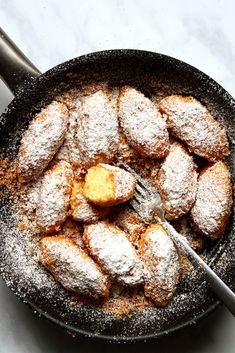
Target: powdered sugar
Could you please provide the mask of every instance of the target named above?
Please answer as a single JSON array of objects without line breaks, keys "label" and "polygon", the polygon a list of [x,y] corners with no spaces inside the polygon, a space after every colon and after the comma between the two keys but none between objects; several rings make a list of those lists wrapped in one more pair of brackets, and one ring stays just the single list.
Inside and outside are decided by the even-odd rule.
[{"label": "powdered sugar", "polygon": [[69,240],[61,237],[49,237],[43,239],[41,243],[40,262],[49,269],[55,277],[67,290],[76,292],[82,295],[97,298],[107,295],[109,286],[107,276],[103,274],[93,260],[79,247]]},{"label": "powdered sugar", "polygon": [[186,142],[191,150],[195,153],[212,161],[220,159],[229,154],[228,143],[224,127],[217,121],[213,117],[202,104],[192,97],[170,96],[163,99],[160,103],[159,108],[162,113],[166,114],[168,126],[175,136]]},{"label": "powdered sugar", "polygon": [[42,179],[38,201],[36,205],[36,216],[37,224],[41,230],[47,233],[58,231],[68,215],[68,210],[70,198],[73,174],[70,164],[64,161],[60,161],[53,168],[47,171]]},{"label": "powdered sugar", "polygon": [[123,87],[120,93],[118,105],[119,109],[119,118],[121,126],[129,144],[142,155],[153,158],[165,156],[168,150],[169,138],[164,119],[161,116],[152,102],[140,92],[130,87]]},{"label": "powdered sugar", "polygon": [[181,144],[177,143],[172,144],[168,155],[163,163],[159,173],[159,190],[165,211],[167,219],[175,219],[180,217],[191,209],[195,201],[197,186],[197,176],[196,167],[192,158]]},{"label": "powdered sugar", "polygon": [[111,220],[115,223],[114,224],[121,228],[129,237],[132,244],[138,247],[139,244],[138,244],[140,236],[145,230],[147,226],[138,214],[129,207],[127,206],[119,210],[117,210]]},{"label": "powdered sugar", "polygon": [[66,222],[64,223],[63,227],[59,233],[58,236],[60,236],[71,239],[73,242],[79,246],[84,249],[85,246],[82,239],[83,235],[83,226],[82,224],[72,220],[73,219],[67,218]]},{"label": "powdered sugar", "polygon": [[104,162],[111,161],[118,149],[119,142],[117,114],[106,94],[102,91],[99,91],[94,94],[83,98],[77,128],[77,140],[83,164],[87,166],[93,165],[99,162]]},{"label": "powdered sugar", "polygon": [[77,136],[78,120],[80,117],[81,102],[79,98],[76,98],[76,99],[73,106],[70,110],[69,113],[68,124],[67,128],[63,145],[60,148],[55,158],[57,160],[66,160],[66,161],[71,163],[75,167],[80,165],[81,163],[81,159],[80,152],[77,140]]},{"label": "powdered sugar", "polygon": [[28,129],[23,135],[19,152],[18,161],[18,171],[21,181],[28,181],[39,176],[39,175],[49,163],[63,142],[65,136],[68,116],[68,111],[64,104],[54,101],[39,113],[31,122]]},{"label": "powdered sugar", "polygon": [[145,278],[145,294],[154,301],[156,305],[165,306],[172,296],[176,288],[179,278],[180,264],[178,254],[172,240],[162,228],[160,225],[153,225],[148,228],[141,241],[142,247],[142,256],[146,266],[147,270]]},{"label": "powdered sugar", "polygon": [[216,238],[222,234],[228,218],[231,212],[232,200],[232,188],[230,178],[231,178],[230,173],[226,164],[222,162],[218,162],[215,164],[208,167],[199,175],[198,188],[195,205],[193,207],[191,211],[192,218],[198,230],[209,237]]},{"label": "powdered sugar", "polygon": [[109,274],[120,283],[127,285],[136,285],[142,283],[143,269],[143,265],[137,255],[133,246],[127,238],[126,234],[116,227],[111,225],[106,222],[99,222],[99,223],[85,227],[84,241],[92,255]]}]

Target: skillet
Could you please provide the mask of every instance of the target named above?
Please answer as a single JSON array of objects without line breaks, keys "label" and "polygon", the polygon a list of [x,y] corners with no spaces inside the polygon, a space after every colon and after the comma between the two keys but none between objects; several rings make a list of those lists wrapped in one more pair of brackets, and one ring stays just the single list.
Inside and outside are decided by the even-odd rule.
[{"label": "skillet", "polygon": [[[0,76],[16,96],[0,119],[0,142],[1,158],[7,157],[12,161],[16,156],[22,133],[27,127],[31,117],[44,106],[60,94],[74,87],[82,87],[88,84],[97,84],[106,81],[112,86],[130,85],[136,87],[150,97],[157,90],[170,94],[174,93],[192,95],[207,106],[214,116],[225,124],[228,132],[231,154],[227,160],[234,182],[235,172],[234,128],[235,124],[235,101],[218,83],[197,69],[181,61],[165,55],[139,50],[120,49],[97,52],[81,56],[59,65],[42,74],[37,69],[19,50],[1,29],[0,34]],[[96,307],[87,304],[79,305],[33,260],[26,250],[25,240],[18,228],[16,212],[6,189],[2,186],[0,208],[0,272],[7,285],[22,301],[30,306],[37,313],[70,331],[88,336],[120,341],[133,341],[142,339],[157,338],[196,322],[215,308],[219,303],[204,280],[202,275],[195,270],[182,280],[172,301],[166,308],[156,308],[150,307],[119,318],[113,316]],[[234,215],[232,215],[223,237],[212,245],[206,259],[212,268],[231,289],[235,289],[234,279],[235,260]]]}]

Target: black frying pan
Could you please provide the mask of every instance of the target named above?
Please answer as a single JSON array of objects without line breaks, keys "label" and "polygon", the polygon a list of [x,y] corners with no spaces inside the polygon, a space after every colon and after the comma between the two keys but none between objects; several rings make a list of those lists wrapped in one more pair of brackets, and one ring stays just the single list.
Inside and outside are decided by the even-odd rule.
[{"label": "black frying pan", "polygon": [[[165,94],[175,93],[192,95],[204,103],[213,114],[226,125],[230,142],[231,154],[228,159],[233,179],[235,175],[234,162],[235,157],[234,140],[235,101],[220,85],[203,73],[188,64],[170,57],[156,53],[137,50],[110,50],[93,53],[76,58],[57,66],[42,75],[15,46],[3,32],[0,32],[0,75],[15,95],[15,98],[1,118],[0,125],[0,145],[2,156],[6,156],[11,159],[15,158],[23,130],[26,129],[31,116],[60,93],[75,87],[80,87],[89,83],[109,82],[110,86],[130,85],[136,87],[149,96],[157,90],[163,90]],[[96,307],[87,305],[76,306],[65,290],[55,283],[38,263],[34,262],[30,256],[25,250],[25,240],[18,230],[16,214],[6,190],[3,187],[1,200],[0,229],[0,272],[6,283],[18,297],[33,308],[36,312],[68,330],[90,336],[118,340],[135,340],[161,336],[195,322],[216,307],[219,303],[200,274],[195,271],[181,282],[171,303],[165,308],[148,308],[118,319],[109,314],[105,313]],[[232,215],[223,238],[213,246],[208,255],[207,260],[211,266],[230,287],[234,289],[235,247],[234,229],[235,223]]]}]

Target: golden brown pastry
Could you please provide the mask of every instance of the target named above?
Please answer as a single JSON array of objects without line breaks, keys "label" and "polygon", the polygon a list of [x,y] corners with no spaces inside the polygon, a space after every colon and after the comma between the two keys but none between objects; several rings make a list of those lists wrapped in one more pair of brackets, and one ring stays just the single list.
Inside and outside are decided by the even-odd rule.
[{"label": "golden brown pastry", "polygon": [[95,204],[102,206],[112,206],[126,201],[130,199],[133,195],[135,191],[135,187],[136,183],[135,178],[128,172],[118,167],[113,166],[106,164],[99,164],[89,169],[85,178],[84,191],[84,195],[87,199]]},{"label": "golden brown pastry", "polygon": [[70,164],[64,161],[60,161],[44,174],[42,180],[37,204],[36,209],[36,218],[37,224],[41,231],[47,233],[51,233],[59,231],[67,216],[68,212],[73,179],[73,172]]},{"label": "golden brown pastry", "polygon": [[71,214],[74,219],[81,222],[88,223],[92,223],[97,221],[102,218],[108,213],[109,209],[106,207],[101,207],[93,204],[88,201],[85,197],[83,192],[84,182],[80,181],[75,181],[73,185],[70,203],[71,207]]},{"label": "golden brown pastry", "polygon": [[61,283],[63,287],[70,291],[75,292],[83,296],[90,297],[96,299],[108,296],[109,290],[109,284],[108,277],[104,274],[102,272],[95,262],[86,254],[82,248],[75,244],[70,239],[54,236],[42,238],[40,246],[40,261],[53,275],[57,281]]},{"label": "golden brown pastry", "polygon": [[125,233],[115,226],[103,221],[98,223],[85,226],[84,235],[83,239],[91,255],[99,264],[104,271],[110,275],[112,279],[124,285],[134,286],[143,282],[143,265],[136,252],[134,247],[128,239]]},{"label": "golden brown pastry", "polygon": [[120,133],[120,139],[119,152],[115,164],[118,166],[122,164],[123,162],[128,164],[134,171],[148,181],[154,187],[158,190],[158,174],[162,164],[163,160],[159,158],[159,159],[143,157],[135,150],[130,146],[128,144],[125,138]]},{"label": "golden brown pastry", "polygon": [[58,236],[62,236],[64,238],[68,238],[72,240],[73,242],[79,246],[84,249],[85,247],[84,243],[83,242],[83,230],[84,232],[83,226],[82,224],[77,222],[70,218],[67,218],[63,226],[58,235]]},{"label": "golden brown pastry", "polygon": [[198,183],[198,189],[195,203],[191,211],[192,219],[196,230],[211,238],[217,238],[223,234],[226,224],[231,212],[232,200],[232,193],[231,178],[229,170],[226,164],[222,162],[218,162],[205,168],[200,172]]},{"label": "golden brown pastry", "polygon": [[179,256],[172,240],[161,226],[157,224],[154,224],[149,226],[141,238],[140,245],[143,260],[147,270],[145,276],[144,294],[152,300],[156,306],[162,307],[168,304],[172,297],[176,289],[179,280],[180,268]]},{"label": "golden brown pastry", "polygon": [[189,96],[187,97],[173,95],[165,98],[160,102],[159,106],[160,112],[167,116],[167,124],[173,134],[177,137],[186,142],[191,151],[211,161],[222,159],[229,154],[229,148],[225,128],[217,121],[214,118],[202,104],[194,98]]},{"label": "golden brown pastry", "polygon": [[140,92],[135,89],[125,85],[120,91],[118,102],[118,113],[121,126],[124,134],[129,144],[142,155],[150,158],[162,157],[166,155],[168,151],[169,138],[165,122],[152,102]]},{"label": "golden brown pastry", "polygon": [[78,126],[77,133],[77,140],[83,165],[87,167],[94,165],[100,162],[110,162],[118,149],[119,142],[118,125],[117,113],[105,92],[101,90],[86,97],[82,101],[79,118],[77,122]]},{"label": "golden brown pastry", "polygon": [[38,177],[49,163],[63,142],[65,136],[68,117],[68,111],[65,104],[54,101],[33,118],[26,132],[24,133],[22,138],[18,156],[18,166],[17,164],[19,178],[20,182],[27,182]]},{"label": "golden brown pastry", "polygon": [[192,207],[195,201],[197,186],[197,175],[196,168],[192,156],[190,156],[187,150],[179,143],[176,142],[171,145],[169,154],[168,155],[163,163],[158,175],[159,191],[164,208],[166,212],[166,217],[170,220],[176,219],[187,213]]},{"label": "golden brown pastry", "polygon": [[55,160],[59,161],[61,160],[65,160],[70,163],[73,167],[79,167],[81,164],[81,159],[80,152],[77,140],[78,120],[80,117],[81,104],[79,99],[77,98],[75,101],[74,106],[70,109],[69,113],[67,129],[65,135],[64,141],[58,152],[55,157]]},{"label": "golden brown pastry", "polygon": [[138,245],[141,234],[146,230],[147,226],[138,214],[133,210],[129,207],[127,206],[123,208],[123,207],[119,210],[115,210],[113,215],[112,220],[116,226],[117,226],[125,232],[129,238],[132,244],[137,247]]}]

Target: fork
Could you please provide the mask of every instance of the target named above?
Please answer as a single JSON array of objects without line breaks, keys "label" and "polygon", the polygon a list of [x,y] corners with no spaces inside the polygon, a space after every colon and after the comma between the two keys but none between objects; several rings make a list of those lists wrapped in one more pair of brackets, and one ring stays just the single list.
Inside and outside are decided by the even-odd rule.
[{"label": "fork", "polygon": [[136,179],[136,191],[132,200],[130,200],[130,204],[135,211],[143,218],[146,223],[158,222],[170,236],[177,248],[188,258],[195,268],[201,270],[206,280],[218,297],[225,305],[235,317],[235,295],[233,292],[219,277],[200,257],[190,246],[186,238],[177,232],[174,228],[165,218],[165,214],[159,193],[155,189],[148,181],[143,178],[125,163],[122,161],[121,165],[124,169],[132,174]]}]

